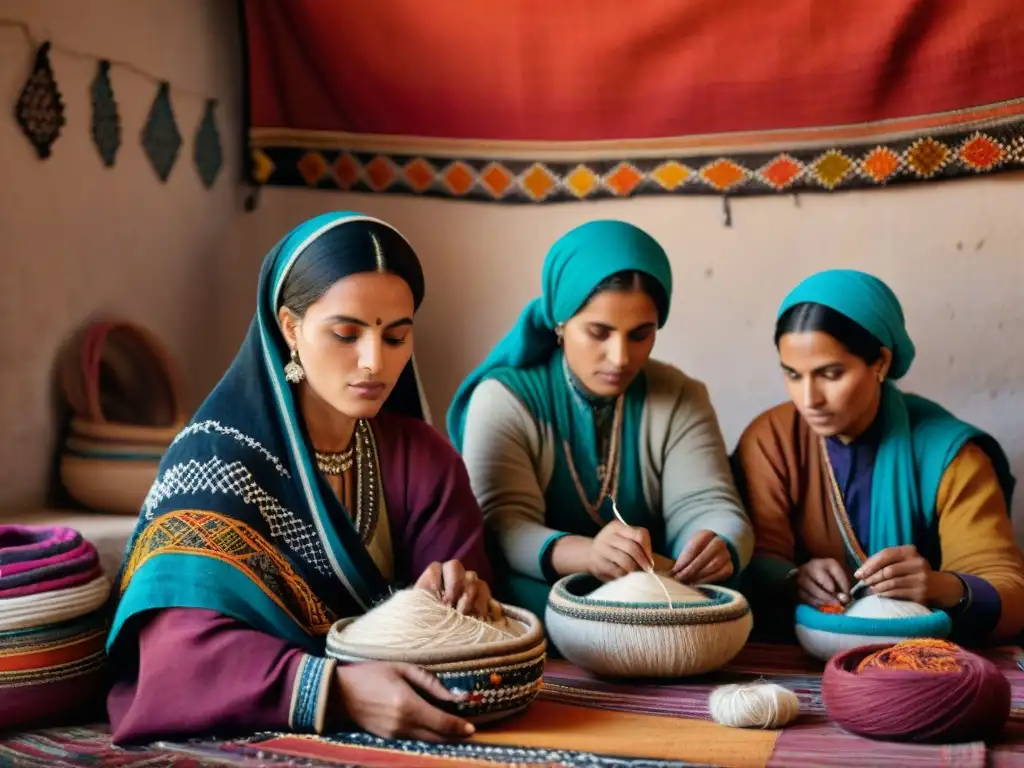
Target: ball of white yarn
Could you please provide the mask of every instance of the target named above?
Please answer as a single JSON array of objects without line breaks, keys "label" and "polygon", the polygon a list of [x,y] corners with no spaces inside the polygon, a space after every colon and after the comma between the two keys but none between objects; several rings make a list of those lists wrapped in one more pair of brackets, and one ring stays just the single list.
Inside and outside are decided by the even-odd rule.
[{"label": "ball of white yarn", "polygon": [[379,648],[416,650],[477,645],[508,640],[522,633],[524,628],[503,620],[499,622],[486,621],[459,613],[453,607],[443,604],[435,593],[414,587],[399,591],[342,630],[338,638],[347,643]]},{"label": "ball of white yarn", "polygon": [[629,603],[679,603],[706,602],[710,600],[705,594],[691,587],[684,585],[669,577],[642,571],[636,571],[601,585],[587,596],[592,599],[606,602]]},{"label": "ball of white yarn", "polygon": [[785,726],[794,720],[799,713],[799,699],[792,691],[773,683],[728,684],[717,688],[712,692],[709,702],[710,713],[715,722],[731,727],[773,729]]},{"label": "ball of white yarn", "polygon": [[869,595],[853,602],[844,612],[846,616],[864,618],[906,618],[931,614],[931,609],[915,602],[882,597],[875,595]]}]

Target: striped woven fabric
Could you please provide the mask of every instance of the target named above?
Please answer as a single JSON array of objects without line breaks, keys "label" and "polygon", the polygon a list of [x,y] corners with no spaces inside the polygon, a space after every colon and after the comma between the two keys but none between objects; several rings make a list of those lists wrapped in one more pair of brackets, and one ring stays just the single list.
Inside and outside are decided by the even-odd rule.
[{"label": "striped woven fabric", "polygon": [[995,662],[1011,682],[1014,709],[1001,741],[989,745],[979,742],[957,745],[913,745],[874,741],[843,732],[826,714],[821,697],[821,664],[806,656],[798,646],[751,643],[726,669],[704,678],[674,684],[614,683],[600,680],[563,661],[551,660],[546,671],[542,699],[590,708],[663,715],[695,719],[710,719],[708,700],[716,685],[761,680],[776,683],[796,692],[801,704],[801,715],[796,723],[781,732],[767,766],[822,766],[827,765],[860,766],[899,765],[904,768],[956,766],[983,768],[987,766],[1024,766],[1024,673],[1017,662],[1024,653],[1017,647],[991,649],[983,654]]}]

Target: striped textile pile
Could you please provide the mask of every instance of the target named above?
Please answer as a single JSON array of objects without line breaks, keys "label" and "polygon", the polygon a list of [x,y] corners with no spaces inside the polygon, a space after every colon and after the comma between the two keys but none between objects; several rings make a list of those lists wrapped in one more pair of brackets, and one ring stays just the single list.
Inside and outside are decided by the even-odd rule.
[{"label": "striped textile pile", "polygon": [[94,703],[102,687],[107,616],[103,609],[109,593],[109,581],[103,573],[95,547],[71,528],[21,525],[0,525],[0,729],[53,723]]}]

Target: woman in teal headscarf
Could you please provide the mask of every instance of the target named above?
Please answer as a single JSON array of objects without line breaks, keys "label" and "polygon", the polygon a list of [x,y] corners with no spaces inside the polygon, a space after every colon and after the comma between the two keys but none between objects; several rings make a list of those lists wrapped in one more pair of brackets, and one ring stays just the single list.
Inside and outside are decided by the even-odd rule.
[{"label": "woman in teal headscarf", "polygon": [[[672,289],[671,267],[663,249],[648,233],[620,221],[594,221],[573,230],[554,243],[542,271],[542,296],[529,303],[516,325],[460,387],[447,417],[450,436],[466,462],[475,494],[482,507],[497,555],[495,589],[499,597],[543,615],[549,588],[560,576],[584,571],[607,581],[653,564],[686,583],[721,582],[740,572],[752,549],[751,530],[734,487],[719,426],[704,385],[671,366],[649,359],[657,331],[667,320]],[[615,505],[628,527],[615,520]]]},{"label": "woman in teal headscarf", "polygon": [[993,438],[961,421],[930,400],[902,392],[892,383],[907,374],[916,353],[897,297],[881,280],[860,271],[831,270],[808,277],[784,300],[778,312],[775,339],[791,401],[759,416],[741,437],[734,460],[756,535],[755,555],[746,576],[753,597],[777,616],[784,595],[812,604],[849,602],[855,582],[862,581],[876,595],[918,602],[948,611],[959,638],[1012,637],[1024,627],[1024,559],[1014,542],[1009,510],[1014,483],[1005,454]]},{"label": "woman in teal headscarf", "polygon": [[260,275],[255,316],[233,364],[165,454],[132,536],[114,597],[116,611],[108,641],[113,680],[107,706],[114,740],[128,742],[263,730],[321,731],[359,728],[384,737],[431,739],[467,737],[473,726],[437,708],[425,698],[452,700],[437,678],[420,668],[386,663],[338,664],[325,656],[325,638],[335,620],[361,614],[399,588],[414,585],[436,593],[462,613],[497,613],[486,584],[491,569],[484,547],[484,523],[461,460],[442,435],[425,422],[412,360],[414,316],[426,293],[422,270],[413,246],[390,224],[358,213],[340,212],[318,216],[293,229],[266,255]]}]

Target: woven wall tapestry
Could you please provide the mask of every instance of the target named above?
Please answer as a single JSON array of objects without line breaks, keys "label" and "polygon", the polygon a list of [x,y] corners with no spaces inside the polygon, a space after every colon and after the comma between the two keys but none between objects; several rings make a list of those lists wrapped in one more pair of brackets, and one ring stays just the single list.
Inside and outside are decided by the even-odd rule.
[{"label": "woven wall tapestry", "polygon": [[1024,15],[1020,0],[774,0],[487,0],[386,0],[241,0],[247,53],[249,173],[256,184],[428,195],[489,201],[532,203],[670,193],[732,195],[844,190],[976,175],[1024,167]]}]

